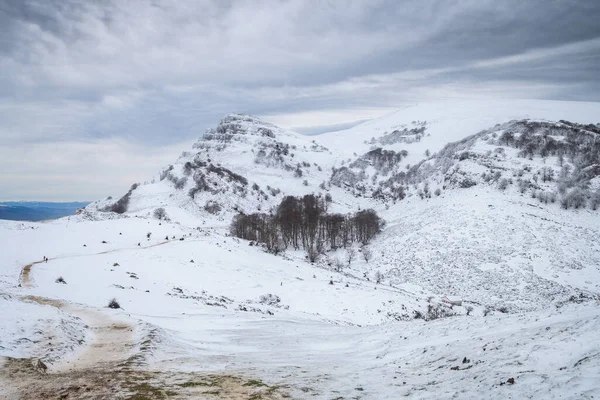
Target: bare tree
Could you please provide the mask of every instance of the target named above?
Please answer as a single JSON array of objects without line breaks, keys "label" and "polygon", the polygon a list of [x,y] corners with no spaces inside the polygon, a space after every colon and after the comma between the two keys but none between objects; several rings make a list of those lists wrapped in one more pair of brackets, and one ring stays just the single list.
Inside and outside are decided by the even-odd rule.
[{"label": "bare tree", "polygon": [[319,254],[320,255],[315,246],[308,246],[306,252],[307,250],[307,254],[309,261],[309,262],[314,263],[319,258]]},{"label": "bare tree", "polygon": [[372,258],[373,253],[372,252],[369,248],[365,247],[363,247],[362,250],[362,255],[365,261],[368,263]]},{"label": "bare tree", "polygon": [[346,254],[346,260],[349,266],[355,259],[356,257],[356,250],[352,249],[354,248],[349,248]]},{"label": "bare tree", "polygon": [[377,284],[380,284],[382,281],[384,277],[382,273],[380,271],[376,271],[374,275],[374,278]]},{"label": "bare tree", "polygon": [[344,267],[344,264],[342,260],[338,258],[336,258],[334,263],[337,271],[341,273]]}]

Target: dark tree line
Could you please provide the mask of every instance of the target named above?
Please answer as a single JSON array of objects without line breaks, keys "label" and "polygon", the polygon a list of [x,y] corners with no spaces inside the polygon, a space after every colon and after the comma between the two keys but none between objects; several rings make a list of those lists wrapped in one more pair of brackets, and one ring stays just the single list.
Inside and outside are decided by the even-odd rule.
[{"label": "dark tree line", "polygon": [[326,249],[334,249],[348,246],[355,242],[367,244],[373,236],[380,232],[383,222],[374,210],[364,210],[351,214],[327,214],[328,199],[310,194],[302,197],[286,196],[282,201],[274,214],[259,213],[249,214],[241,213],[234,217],[231,226],[231,233],[240,238],[265,244],[268,251],[276,253],[291,246],[295,249],[306,249],[312,262],[322,252]]}]

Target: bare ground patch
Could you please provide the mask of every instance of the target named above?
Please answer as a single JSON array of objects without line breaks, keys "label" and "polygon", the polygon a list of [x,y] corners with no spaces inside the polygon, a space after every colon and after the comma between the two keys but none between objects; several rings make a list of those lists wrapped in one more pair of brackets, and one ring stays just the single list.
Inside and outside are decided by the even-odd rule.
[{"label": "bare ground patch", "polygon": [[35,368],[35,359],[17,359],[7,358],[0,373],[0,381],[5,391],[0,393],[15,399],[111,399],[144,400],[155,399],[185,399],[276,400],[290,398],[283,387],[267,385],[257,380],[249,380],[233,376],[139,370],[122,364],[111,363],[79,370],[45,373]]},{"label": "bare ground patch", "polygon": [[[20,296],[21,300],[56,307],[81,319],[93,334],[89,342],[67,359],[53,365],[36,358],[10,358],[0,359],[0,398],[15,399],[121,399],[134,400],[157,399],[231,399],[273,400],[289,398],[284,387],[268,385],[256,379],[248,379],[230,375],[151,370],[144,368],[145,361],[155,345],[157,332],[151,330],[135,343],[134,333],[136,326],[118,319],[109,312],[93,309],[64,301],[37,296]],[[43,363],[41,369],[39,361]]]}]

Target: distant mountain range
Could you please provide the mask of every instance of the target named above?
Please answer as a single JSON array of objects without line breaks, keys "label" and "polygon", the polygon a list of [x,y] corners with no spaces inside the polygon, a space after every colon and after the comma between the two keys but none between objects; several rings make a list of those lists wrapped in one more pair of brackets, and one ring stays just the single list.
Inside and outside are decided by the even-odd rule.
[{"label": "distant mountain range", "polygon": [[9,220],[34,221],[38,221],[58,218],[74,214],[78,208],[82,208],[89,204],[89,202],[0,202],[0,219]]}]

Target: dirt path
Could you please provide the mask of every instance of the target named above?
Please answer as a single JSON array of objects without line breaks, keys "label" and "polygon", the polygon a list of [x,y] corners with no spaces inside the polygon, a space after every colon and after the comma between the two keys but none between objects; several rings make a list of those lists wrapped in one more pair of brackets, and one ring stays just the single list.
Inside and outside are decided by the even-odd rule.
[{"label": "dirt path", "polygon": [[[53,365],[45,364],[42,360],[27,358],[0,358],[0,399],[128,399],[132,400],[155,399],[228,399],[232,400],[251,399],[275,400],[289,398],[284,387],[268,385],[259,380],[226,375],[153,370],[145,368],[142,364],[152,346],[153,337],[135,337],[136,323],[132,321],[125,321],[109,314],[109,310],[103,311],[57,299],[26,295],[20,296],[21,300],[55,307],[64,312],[80,318],[92,334],[89,342],[71,356]],[[32,287],[32,266],[45,261],[37,261],[23,267],[20,276],[21,287]],[[145,248],[160,246],[170,242],[166,241]]]},{"label": "dirt path", "polygon": [[32,286],[31,279],[31,270],[33,266],[33,265],[42,263],[45,261],[43,260],[39,261],[37,261],[29,264],[25,266],[21,269],[21,272],[19,278],[19,284],[23,287],[30,287]]},{"label": "dirt path", "polygon": [[105,399],[113,398],[120,390],[111,374],[120,365],[125,365],[135,350],[133,334],[135,326],[100,311],[60,300],[34,296],[21,296],[21,300],[55,307],[66,313],[71,314],[81,319],[91,333],[90,341],[71,356],[53,365],[37,359],[7,359],[0,375],[0,381],[5,389],[10,387],[9,398],[35,399],[58,398],[68,399],[83,398]]}]

